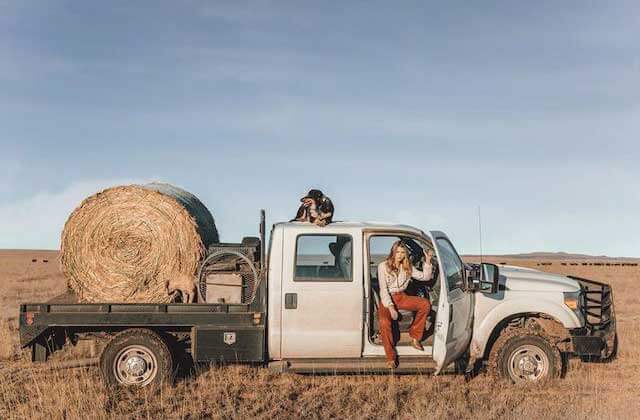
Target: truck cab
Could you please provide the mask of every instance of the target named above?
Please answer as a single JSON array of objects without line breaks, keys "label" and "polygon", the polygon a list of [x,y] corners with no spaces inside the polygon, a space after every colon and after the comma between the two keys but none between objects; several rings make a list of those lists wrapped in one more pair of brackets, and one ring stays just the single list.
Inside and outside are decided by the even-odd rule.
[{"label": "truck cab", "polygon": [[269,355],[272,360],[286,360],[294,369],[301,361],[317,359],[317,365],[322,364],[321,359],[379,359],[384,357],[384,350],[379,340],[377,309],[380,299],[376,266],[386,258],[393,243],[401,239],[409,250],[412,263],[421,265],[422,248],[434,249],[438,262],[435,266],[434,280],[421,292],[432,301],[433,308],[424,337],[426,345],[422,352],[408,345],[407,327],[412,318],[412,313],[402,313],[399,323],[397,351],[401,362],[413,358],[432,358],[437,372],[465,352],[472,335],[474,294],[465,290],[465,266],[448,238],[441,232],[427,233],[409,226],[374,223],[348,223],[338,222],[322,228],[304,223],[283,223],[274,226],[269,261],[268,309]]},{"label": "truck cab", "polygon": [[[513,348],[511,354],[494,355],[492,359],[495,368],[514,381],[538,380],[547,376],[559,375],[563,368],[560,352],[589,357],[610,358],[615,350],[615,321],[610,287],[594,281],[550,274],[519,267],[498,267],[492,264],[472,265],[464,263],[447,235],[439,231],[425,232],[412,226],[377,223],[334,223],[326,227],[294,222],[277,224],[273,227],[269,262],[268,309],[268,353],[272,364],[294,370],[349,370],[356,366],[378,366],[385,356],[379,337],[377,309],[380,299],[376,266],[388,256],[392,244],[399,239],[407,246],[412,264],[418,268],[424,263],[422,250],[431,249],[435,252],[433,280],[424,286],[415,281],[408,293],[429,298],[432,306],[423,338],[424,352],[411,347],[407,333],[413,314],[403,312],[395,330],[400,369],[430,368],[437,374],[452,364],[469,371],[477,362],[486,364],[498,350],[493,344],[505,345],[509,334],[519,337],[524,344]],[[593,310],[588,314],[588,298]]]},{"label": "truck cab", "polygon": [[403,241],[412,265],[421,270],[427,249],[433,250],[431,281],[410,283],[406,293],[430,299],[431,308],[421,341],[425,350],[413,348],[407,332],[415,314],[402,311],[393,331],[399,362],[396,372],[441,372],[448,369],[470,373],[488,365],[490,372],[514,382],[538,381],[559,376],[566,370],[567,357],[579,357],[584,360],[613,361],[618,347],[611,286],[591,280],[557,275],[526,268],[464,263],[450,239],[442,231],[425,231],[406,225],[360,222],[335,222],[323,227],[303,222],[280,223],[273,225],[266,257],[264,215],[260,238],[236,244],[215,244],[199,272],[207,273],[208,262],[230,255],[242,264],[226,259],[217,273],[228,277],[236,267],[244,267],[235,275],[246,280],[237,302],[216,301],[203,286],[215,284],[200,278],[200,301],[192,304],[46,303],[21,304],[20,331],[22,346],[32,348],[33,361],[41,362],[69,341],[74,343],[81,339],[99,339],[105,343],[98,363],[107,384],[143,386],[170,379],[178,361],[187,356],[196,363],[256,363],[281,371],[308,372],[388,372],[379,327],[380,287],[377,266],[386,259],[394,242]]}]

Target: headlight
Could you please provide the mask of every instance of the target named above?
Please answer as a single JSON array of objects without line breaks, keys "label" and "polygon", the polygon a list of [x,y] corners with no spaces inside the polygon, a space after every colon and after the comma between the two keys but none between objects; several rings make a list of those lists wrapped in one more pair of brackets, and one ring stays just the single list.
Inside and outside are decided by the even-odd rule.
[{"label": "headlight", "polygon": [[577,292],[565,292],[564,295],[564,304],[569,308],[574,311],[578,311],[580,307],[580,293],[579,291]]}]

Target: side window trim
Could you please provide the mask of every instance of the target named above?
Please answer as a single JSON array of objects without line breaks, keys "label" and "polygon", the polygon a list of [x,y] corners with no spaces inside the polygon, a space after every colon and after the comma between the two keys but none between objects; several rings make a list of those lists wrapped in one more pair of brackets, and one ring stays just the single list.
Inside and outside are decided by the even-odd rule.
[{"label": "side window trim", "polygon": [[[301,233],[296,235],[293,265],[293,281],[297,283],[349,283],[354,281],[353,272],[354,268],[353,255],[354,257],[353,237],[351,234],[345,233]],[[343,278],[316,277],[309,280],[300,280],[297,275],[298,259],[298,244],[301,237],[333,237],[337,239],[340,237],[348,237],[348,241],[344,244],[351,244],[350,263],[350,275],[348,279]],[[338,265],[338,256],[334,256],[336,259],[335,264]]]},{"label": "side window trim", "polygon": [[446,271],[446,267],[444,267],[444,260],[441,258],[442,261],[440,262],[442,271],[442,275],[444,276],[447,287],[448,294],[458,289],[462,291],[464,290],[465,272],[465,265],[462,259],[459,255],[457,251],[449,239],[445,237],[436,237],[435,240],[436,244],[440,241],[446,242],[449,246],[458,260],[461,266],[462,280],[461,284],[455,284],[453,288],[451,288],[449,283],[448,278]]}]

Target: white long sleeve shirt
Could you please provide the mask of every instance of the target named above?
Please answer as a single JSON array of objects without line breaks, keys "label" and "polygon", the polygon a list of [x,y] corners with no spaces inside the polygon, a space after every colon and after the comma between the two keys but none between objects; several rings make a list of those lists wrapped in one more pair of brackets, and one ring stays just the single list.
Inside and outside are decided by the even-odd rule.
[{"label": "white long sleeve shirt", "polygon": [[423,265],[423,270],[421,271],[412,266],[411,276],[407,276],[404,270],[399,270],[399,274],[389,272],[385,260],[378,265],[378,277],[380,292],[381,303],[386,307],[394,306],[391,298],[391,294],[405,291],[411,278],[421,281],[430,281],[433,275],[433,265],[429,262],[425,262]]}]

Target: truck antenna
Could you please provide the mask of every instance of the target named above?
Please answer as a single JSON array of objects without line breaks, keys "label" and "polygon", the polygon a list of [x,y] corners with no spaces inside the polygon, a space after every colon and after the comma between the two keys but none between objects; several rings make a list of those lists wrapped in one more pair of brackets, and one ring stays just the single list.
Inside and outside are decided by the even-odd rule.
[{"label": "truck antenna", "polygon": [[265,263],[266,263],[265,259],[266,245],[266,213],[264,209],[260,209],[260,222],[259,226],[260,242],[260,268],[264,273],[265,267]]},{"label": "truck antenna", "polygon": [[482,229],[481,214],[481,210],[479,205],[478,208],[478,218],[479,236],[480,256],[480,262],[482,265],[483,261],[483,256],[482,237]]}]

